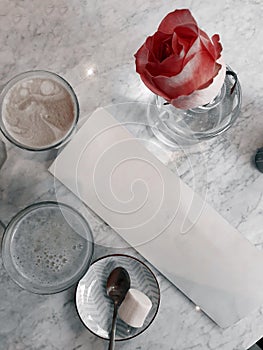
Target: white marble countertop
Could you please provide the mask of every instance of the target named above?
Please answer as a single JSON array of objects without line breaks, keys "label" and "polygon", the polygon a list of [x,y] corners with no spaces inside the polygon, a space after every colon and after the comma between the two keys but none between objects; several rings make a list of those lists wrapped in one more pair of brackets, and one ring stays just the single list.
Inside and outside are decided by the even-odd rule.
[{"label": "white marble countertop", "polygon": [[[194,147],[184,152],[159,151],[158,155],[165,164],[175,171],[196,191],[200,194],[245,237],[261,249],[263,244],[263,202],[262,198],[263,176],[254,167],[251,161],[256,149],[263,146],[263,75],[261,65],[263,60],[262,29],[263,3],[259,0],[232,0],[212,1],[168,0],[162,3],[156,0],[138,0],[127,2],[116,0],[79,1],[57,0],[39,1],[0,0],[0,86],[15,74],[32,69],[46,69],[62,75],[71,83],[79,99],[82,119],[88,116],[98,107],[112,105],[126,106],[132,102],[143,102],[149,94],[135,71],[133,55],[148,35],[153,34],[163,16],[176,8],[190,8],[201,27],[211,35],[219,32],[224,49],[225,61],[238,73],[243,91],[243,104],[240,117],[230,130],[217,138]],[[59,294],[48,296],[34,295],[17,287],[1,267],[0,272],[0,350],[45,350],[107,349],[107,343],[91,334],[81,323],[76,312],[74,302],[74,288]],[[245,350],[263,336],[263,306],[230,328],[221,329],[199,310],[170,283],[156,272],[160,283],[162,296],[160,309],[157,318],[144,334],[130,341],[117,344],[115,349],[188,350]],[[14,214],[27,205],[40,200],[59,200],[75,206],[85,213],[93,230],[96,246],[94,259],[114,250],[105,242],[105,234],[114,236],[112,230],[86,208],[65,188],[53,179],[47,170],[53,159],[18,150],[7,144],[7,159],[0,173],[0,218],[6,225]],[[131,249],[125,246],[117,250],[137,254]],[[138,134],[142,138],[149,138],[146,131]],[[88,75],[91,68],[95,74]]]}]

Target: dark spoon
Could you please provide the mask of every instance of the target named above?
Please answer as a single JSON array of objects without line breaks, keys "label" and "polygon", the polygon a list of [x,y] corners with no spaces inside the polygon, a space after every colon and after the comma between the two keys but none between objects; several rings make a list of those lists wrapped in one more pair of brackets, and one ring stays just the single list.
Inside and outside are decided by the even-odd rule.
[{"label": "dark spoon", "polygon": [[117,312],[119,307],[124,299],[127,293],[130,288],[130,278],[128,273],[125,269],[121,267],[116,267],[110,274],[107,280],[107,295],[113,300],[114,304],[114,310],[113,314],[112,325],[110,335],[110,341],[109,345],[108,350],[113,350],[114,348],[115,337],[116,327]]}]

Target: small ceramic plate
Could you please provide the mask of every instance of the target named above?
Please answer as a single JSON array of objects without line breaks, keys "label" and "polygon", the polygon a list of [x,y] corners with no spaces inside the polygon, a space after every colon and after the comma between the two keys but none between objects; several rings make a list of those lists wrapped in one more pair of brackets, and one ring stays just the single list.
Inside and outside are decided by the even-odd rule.
[{"label": "small ceramic plate", "polygon": [[139,328],[134,328],[125,323],[119,318],[117,319],[116,334],[116,340],[127,340],[140,334],[146,330],[155,318],[159,307],[160,299],[160,290],[156,278],[150,269],[143,263],[137,259],[127,255],[117,254],[103,257],[94,262],[84,276],[79,282],[76,291],[76,306],[80,317],[85,326],[94,334],[104,339],[108,340],[111,327],[113,311],[113,301],[107,296],[106,289],[106,282],[111,271],[115,268],[120,266],[125,268],[129,272],[131,283],[131,287],[139,290],[146,294],[152,302],[152,307],[144,323],[143,327]]}]

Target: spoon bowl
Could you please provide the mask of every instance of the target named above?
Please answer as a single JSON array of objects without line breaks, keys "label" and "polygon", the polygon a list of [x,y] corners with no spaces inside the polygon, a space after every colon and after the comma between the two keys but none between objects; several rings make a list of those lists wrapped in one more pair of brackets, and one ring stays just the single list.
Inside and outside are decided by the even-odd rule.
[{"label": "spoon bowl", "polygon": [[107,291],[107,295],[113,300],[114,304],[114,309],[112,321],[112,325],[110,335],[110,341],[108,349],[113,350],[115,341],[116,324],[117,316],[118,309],[125,297],[127,293],[130,288],[130,277],[128,272],[122,267],[116,267],[110,274],[108,278],[106,287]]}]

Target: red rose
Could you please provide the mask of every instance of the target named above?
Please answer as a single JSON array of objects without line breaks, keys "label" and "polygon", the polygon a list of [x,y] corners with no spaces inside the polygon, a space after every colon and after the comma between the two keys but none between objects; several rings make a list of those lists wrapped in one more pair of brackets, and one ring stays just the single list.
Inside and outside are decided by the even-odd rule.
[{"label": "red rose", "polygon": [[169,13],[162,21],[157,31],[153,36],[149,36],[135,55],[136,61],[136,70],[140,75],[143,82],[151,91],[165,99],[176,107],[186,109],[193,108],[210,102],[218,93],[224,81],[225,75],[225,65],[221,56],[222,47],[219,41],[219,35],[216,34],[210,39],[206,33],[199,28],[190,11],[186,9],[182,9]]}]

